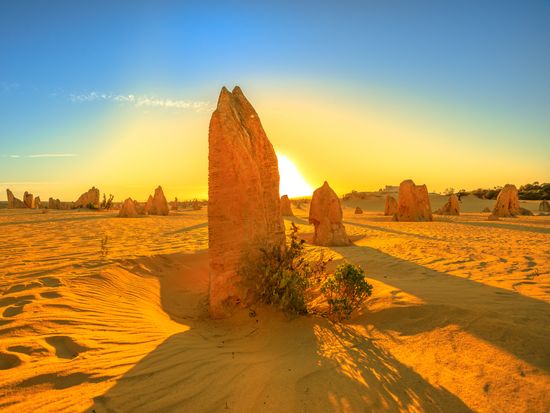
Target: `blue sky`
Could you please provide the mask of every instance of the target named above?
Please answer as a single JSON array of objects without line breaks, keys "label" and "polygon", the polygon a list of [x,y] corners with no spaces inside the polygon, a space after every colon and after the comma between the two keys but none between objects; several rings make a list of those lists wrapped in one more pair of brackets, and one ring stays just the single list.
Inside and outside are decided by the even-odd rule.
[{"label": "blue sky", "polygon": [[[550,152],[550,2],[409,1],[299,2],[214,2],[168,1],[143,2],[15,1],[0,3],[0,183],[35,182],[57,182],[63,196],[71,197],[75,190],[61,172],[87,163],[91,156],[99,157],[115,123],[152,115],[179,117],[207,125],[208,114],[222,85],[242,84],[261,105],[271,123],[270,92],[290,90],[305,97],[323,95],[329,105],[334,102],[336,112],[361,107],[365,99],[384,106],[386,115],[394,114],[396,123],[401,122],[403,113],[445,120],[449,137],[457,130],[464,130],[464,144],[475,150],[479,141],[487,159],[497,154],[489,149],[499,147],[498,156],[509,156],[509,163],[521,162],[524,179],[548,180],[547,158]],[[289,139],[278,135],[273,140],[291,153]],[[197,178],[196,187],[204,186],[205,168]],[[75,155],[71,156],[33,158],[29,155]],[[348,129],[341,138],[353,142]],[[200,132],[188,128],[190,136]],[[83,177],[80,187],[89,184]],[[449,182],[460,178],[449,176]]]}]

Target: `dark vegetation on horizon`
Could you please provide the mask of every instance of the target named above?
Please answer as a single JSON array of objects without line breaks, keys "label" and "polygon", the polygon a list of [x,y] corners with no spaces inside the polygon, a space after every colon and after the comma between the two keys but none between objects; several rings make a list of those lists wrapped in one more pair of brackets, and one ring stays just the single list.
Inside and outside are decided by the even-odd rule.
[{"label": "dark vegetation on horizon", "polygon": [[[546,200],[550,199],[550,183],[540,183],[536,181],[531,184],[526,184],[519,187],[518,192],[519,199],[524,200]],[[494,188],[488,189],[479,188],[471,191],[467,191],[463,189],[455,193],[460,197],[468,195],[473,195],[481,199],[495,200],[502,189],[502,186],[495,186]],[[443,195],[449,195],[455,192],[453,188],[449,188],[444,191]]]},{"label": "dark vegetation on horizon", "polygon": [[[550,183],[540,183],[536,181],[532,183],[523,185],[518,188],[518,195],[520,200],[550,200]],[[495,200],[502,189],[502,186],[497,186],[488,189],[480,188],[473,190],[467,191],[463,188],[456,192],[454,188],[448,188],[443,191],[442,194],[448,196],[454,193],[460,198],[463,196],[473,195],[481,199]],[[343,195],[342,200],[358,199],[367,199],[367,197],[377,193],[386,193],[386,190],[381,189],[376,192],[369,192],[367,191],[361,192],[353,190],[349,193]]]}]

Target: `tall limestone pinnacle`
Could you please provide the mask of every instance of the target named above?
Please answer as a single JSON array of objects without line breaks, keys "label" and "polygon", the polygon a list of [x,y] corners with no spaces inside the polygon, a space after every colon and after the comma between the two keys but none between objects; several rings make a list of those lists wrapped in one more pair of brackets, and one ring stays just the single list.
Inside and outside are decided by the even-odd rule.
[{"label": "tall limestone pinnacle", "polygon": [[232,92],[223,87],[219,96],[217,107],[212,115],[209,128],[209,199],[208,203],[210,274],[209,299],[211,316],[218,318],[230,315],[233,306],[246,298],[247,292],[239,282],[237,271],[241,258],[259,253],[259,247],[270,245],[284,245],[285,238],[284,227],[280,209],[278,161],[273,147],[267,137],[256,112],[237,85]]}]

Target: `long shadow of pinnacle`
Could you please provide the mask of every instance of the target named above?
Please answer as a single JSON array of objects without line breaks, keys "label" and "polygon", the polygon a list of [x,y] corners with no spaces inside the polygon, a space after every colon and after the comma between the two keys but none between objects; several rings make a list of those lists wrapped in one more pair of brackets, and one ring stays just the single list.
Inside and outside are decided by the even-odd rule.
[{"label": "long shadow of pinnacle", "polygon": [[172,335],[144,357],[101,396],[95,398],[92,406],[85,411],[98,413],[116,411],[148,412],[169,411],[209,412],[216,411],[273,412],[287,411],[292,412],[358,411],[383,412],[419,411],[442,412],[467,412],[471,411],[460,399],[444,388],[434,386],[413,370],[402,363],[370,339],[353,330],[335,326],[326,320],[304,316],[291,321],[269,308],[259,307],[253,319],[246,315],[236,320],[212,320],[199,316],[197,308],[207,293],[208,283],[196,274],[207,269],[206,253],[202,254],[145,258],[145,264],[181,263],[176,277],[160,277],[161,306],[174,318],[184,319],[190,330]]},{"label": "long shadow of pinnacle", "polygon": [[[366,246],[333,248],[347,260],[361,265],[366,271],[368,277],[393,286],[423,300],[425,304],[415,307],[395,307],[372,314],[368,314],[366,320],[382,331],[387,330],[398,331],[402,334],[409,335],[431,330],[453,324],[458,325],[464,330],[535,366],[550,372],[550,305],[546,302],[528,297],[515,292],[487,285],[464,278],[436,271],[392,256]],[[403,320],[412,318],[412,322],[403,322]]]}]

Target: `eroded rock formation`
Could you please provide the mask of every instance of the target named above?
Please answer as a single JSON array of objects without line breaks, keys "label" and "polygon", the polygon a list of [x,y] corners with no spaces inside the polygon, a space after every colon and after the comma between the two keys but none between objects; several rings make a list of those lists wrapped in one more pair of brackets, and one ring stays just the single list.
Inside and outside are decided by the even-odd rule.
[{"label": "eroded rock formation", "polygon": [[539,211],[544,212],[550,212],[550,203],[546,200],[544,200],[540,202],[539,207]]},{"label": "eroded rock formation", "polygon": [[387,216],[393,216],[397,211],[397,200],[393,197],[389,195],[386,195],[385,204],[384,215]]},{"label": "eroded rock formation", "polygon": [[224,87],[221,91],[216,109],[212,115],[209,128],[209,197],[208,201],[210,278],[209,292],[210,314],[214,317],[223,317],[229,315],[234,305],[245,299],[248,292],[239,282],[240,278],[237,271],[243,257],[247,256],[249,259],[259,253],[259,248],[266,246],[284,246],[285,236],[280,205],[278,164],[274,149],[267,137],[256,112],[243,94],[240,88],[236,86],[231,93]]},{"label": "eroded rock formation", "polygon": [[510,217],[515,216],[520,214],[520,209],[518,191],[515,185],[510,184],[506,184],[499,194],[492,212],[492,216],[499,217]]},{"label": "eroded rock formation", "polygon": [[433,221],[430,202],[426,185],[415,185],[412,180],[405,180],[400,185],[399,190],[397,210],[394,216],[394,220],[399,221]]},{"label": "eroded rock formation", "polygon": [[61,201],[58,199],[54,199],[50,197],[48,201],[48,209],[61,209]]},{"label": "eroded rock formation", "polygon": [[34,206],[34,199],[33,194],[31,194],[26,191],[25,192],[23,197],[23,201],[27,209],[28,208],[33,208]]},{"label": "eroded rock formation", "polygon": [[42,208],[42,203],[40,197],[37,196],[34,200],[34,208]]},{"label": "eroded rock formation", "polygon": [[363,210],[359,207],[356,207],[355,212],[353,213],[358,214],[363,214]]},{"label": "eroded rock formation", "polygon": [[292,213],[291,203],[287,195],[283,195],[281,198],[281,212],[282,216],[294,216],[293,211]]},{"label": "eroded rock formation", "polygon": [[11,190],[7,189],[7,199],[8,201],[7,208],[11,209],[18,208],[26,208],[26,206],[24,202],[14,196]]},{"label": "eroded rock formation", "polygon": [[99,208],[100,198],[100,194],[99,189],[93,187],[81,195],[78,200],[74,202],[73,207],[76,208],[86,208],[91,207],[97,209]]},{"label": "eroded rock formation", "polygon": [[148,199],[145,204],[143,212],[145,213],[143,214],[148,214],[149,212],[153,207],[153,196],[151,195],[149,195]]},{"label": "eroded rock formation", "polygon": [[169,208],[168,203],[164,194],[161,186],[160,185],[155,189],[154,196],[149,196],[148,200],[145,206],[144,211],[145,214],[154,215],[162,215],[164,216],[169,214]]},{"label": "eroded rock formation", "polygon": [[350,241],[346,233],[343,223],[343,214],[339,198],[326,181],[323,185],[314,191],[309,212],[309,222],[315,226],[315,232],[313,240],[315,245],[330,246],[340,246],[349,245]]},{"label": "eroded rock formation", "polygon": [[446,204],[442,206],[442,207],[435,211],[436,214],[443,215],[453,215],[457,216],[460,215],[460,206],[459,201],[457,195],[453,194],[451,194]]},{"label": "eroded rock formation", "polygon": [[118,217],[129,218],[133,218],[138,217],[138,213],[136,207],[136,201],[132,200],[132,198],[127,198],[123,203],[118,215]]}]

